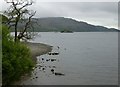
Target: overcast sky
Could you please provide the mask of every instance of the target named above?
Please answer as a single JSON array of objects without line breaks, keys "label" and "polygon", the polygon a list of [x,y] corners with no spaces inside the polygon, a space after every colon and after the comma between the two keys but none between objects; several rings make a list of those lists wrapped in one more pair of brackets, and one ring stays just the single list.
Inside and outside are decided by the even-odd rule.
[{"label": "overcast sky", "polygon": [[[94,1],[96,0],[92,0],[95,2],[90,2],[89,2],[85,0],[85,2],[78,2],[78,0],[74,0],[74,2],[71,0],[71,2],[66,0],[66,2],[54,2],[54,0],[52,2],[48,2],[48,0],[35,0],[35,1],[34,5],[29,8],[30,9],[36,10],[37,12],[35,16],[36,17],[38,18],[43,17],[63,17],[72,18],[79,21],[83,21],[89,23],[89,24],[100,25],[108,27],[111,27],[118,28],[118,3],[117,1],[119,0],[110,0],[109,1],[116,1],[114,2],[108,2],[107,3],[108,0],[104,0],[105,1],[107,1],[105,2],[96,2]],[[0,7],[2,3],[2,9],[0,9],[1,10],[3,10],[7,8],[8,6],[5,2],[0,0]],[[84,0],[80,0],[82,1]]]}]

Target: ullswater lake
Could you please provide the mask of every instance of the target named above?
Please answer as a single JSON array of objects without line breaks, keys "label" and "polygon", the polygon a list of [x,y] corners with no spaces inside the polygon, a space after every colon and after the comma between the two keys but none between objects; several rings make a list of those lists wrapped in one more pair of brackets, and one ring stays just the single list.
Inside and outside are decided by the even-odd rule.
[{"label": "ullswater lake", "polygon": [[118,83],[118,33],[116,32],[78,32],[70,33],[50,32],[40,32],[34,39],[29,41],[29,42],[38,43],[42,43],[47,44],[53,46],[52,54],[53,53],[58,53],[58,55],[52,55],[48,54],[42,55],[37,57],[37,64],[31,75],[31,77],[26,80],[21,82],[21,84],[28,85],[117,85]]}]

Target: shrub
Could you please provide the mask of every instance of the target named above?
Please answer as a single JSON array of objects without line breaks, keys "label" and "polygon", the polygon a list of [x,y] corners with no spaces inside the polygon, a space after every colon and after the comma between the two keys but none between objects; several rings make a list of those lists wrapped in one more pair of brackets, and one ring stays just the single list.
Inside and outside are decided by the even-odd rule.
[{"label": "shrub", "polygon": [[11,37],[7,27],[5,26],[3,26],[2,29],[2,54],[3,52],[2,61],[2,79],[3,85],[7,85],[14,81],[19,79],[23,74],[30,72],[34,64],[33,64],[30,51],[27,47],[27,46],[19,42],[15,43]]}]

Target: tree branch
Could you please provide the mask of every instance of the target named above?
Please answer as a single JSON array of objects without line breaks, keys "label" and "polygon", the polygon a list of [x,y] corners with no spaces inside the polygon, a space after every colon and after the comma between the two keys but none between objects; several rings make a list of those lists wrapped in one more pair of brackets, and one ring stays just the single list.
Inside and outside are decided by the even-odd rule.
[{"label": "tree branch", "polygon": [[20,38],[24,37],[24,33],[25,33],[31,21],[31,18],[35,15],[36,11],[28,18],[28,21],[25,25],[23,32],[22,32],[18,35],[18,39],[22,39]]}]

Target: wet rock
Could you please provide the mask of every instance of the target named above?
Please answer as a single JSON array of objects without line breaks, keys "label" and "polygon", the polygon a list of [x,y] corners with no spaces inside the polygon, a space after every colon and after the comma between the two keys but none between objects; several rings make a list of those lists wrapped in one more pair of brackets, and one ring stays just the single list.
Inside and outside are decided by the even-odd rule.
[{"label": "wet rock", "polygon": [[54,72],[54,69],[51,69],[51,72]]},{"label": "wet rock", "polygon": [[55,72],[54,74],[57,76],[64,76],[66,74]]},{"label": "wet rock", "polygon": [[55,53],[48,53],[48,55],[59,55],[59,53],[57,52],[53,52]]},{"label": "wet rock", "polygon": [[41,65],[39,65],[39,67],[44,67]]},{"label": "wet rock", "polygon": [[50,59],[46,59],[47,62],[51,60]]},{"label": "wet rock", "polygon": [[38,68],[41,69],[41,67]]},{"label": "wet rock", "polygon": [[34,77],[37,79],[39,77]]},{"label": "wet rock", "polygon": [[53,53],[53,55],[59,55],[59,53]]},{"label": "wet rock", "polygon": [[42,70],[45,70],[45,68],[42,68]]},{"label": "wet rock", "polygon": [[51,66],[54,68],[56,68],[56,66]]},{"label": "wet rock", "polygon": [[61,47],[57,46],[58,49]]},{"label": "wet rock", "polygon": [[34,67],[37,68],[37,66]]},{"label": "wet rock", "polygon": [[41,59],[44,60],[44,58]]},{"label": "wet rock", "polygon": [[48,55],[52,55],[52,53],[48,53]]},{"label": "wet rock", "polygon": [[51,62],[56,61],[56,59],[51,59]]}]

